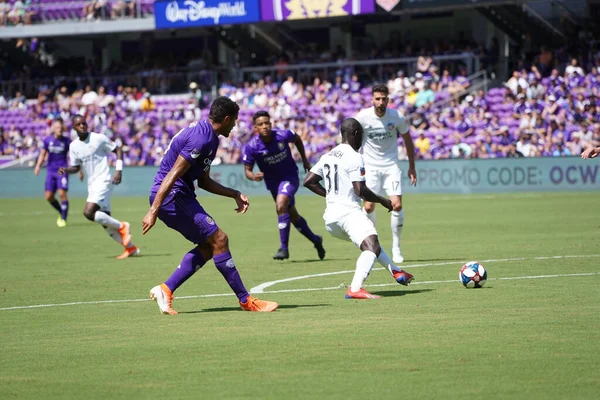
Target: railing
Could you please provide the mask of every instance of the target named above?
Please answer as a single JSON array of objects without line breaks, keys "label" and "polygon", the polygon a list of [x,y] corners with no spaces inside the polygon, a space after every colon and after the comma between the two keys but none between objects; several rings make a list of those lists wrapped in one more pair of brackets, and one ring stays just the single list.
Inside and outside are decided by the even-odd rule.
[{"label": "railing", "polygon": [[218,75],[220,71],[215,69],[203,69],[199,70],[184,70],[169,72],[158,70],[143,71],[132,74],[97,76],[86,76],[70,77],[58,76],[50,78],[31,80],[18,80],[4,81],[0,83],[0,92],[6,97],[12,97],[18,90],[28,98],[36,97],[41,86],[52,88],[63,86],[73,88],[81,88],[88,84],[95,88],[101,85],[108,87],[115,87],[119,85],[128,86],[145,87],[149,92],[157,94],[180,93],[188,91],[189,83],[194,81],[205,91],[214,90],[219,81]]},{"label": "railing", "polygon": [[[403,69],[407,75],[415,75],[418,57],[406,57],[402,58],[373,60],[319,63],[254,67],[247,67],[230,71],[234,81],[239,83],[249,80],[256,80],[268,75],[275,81],[286,79],[289,75],[294,76],[297,81],[306,81],[318,74],[324,79],[333,80],[338,70],[345,74],[351,69],[351,73],[359,75],[366,74],[374,76],[381,82],[387,75],[396,73],[398,69]],[[466,66],[468,74],[472,74],[480,69],[480,61],[478,56],[468,52],[468,54],[431,56],[432,60],[438,63],[443,62],[461,62]]]}]

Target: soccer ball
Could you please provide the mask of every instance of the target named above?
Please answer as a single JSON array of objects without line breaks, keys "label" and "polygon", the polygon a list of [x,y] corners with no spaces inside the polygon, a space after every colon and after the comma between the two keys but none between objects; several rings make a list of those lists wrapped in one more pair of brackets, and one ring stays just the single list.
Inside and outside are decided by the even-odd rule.
[{"label": "soccer ball", "polygon": [[463,286],[467,288],[479,288],[483,287],[487,279],[487,272],[483,265],[476,261],[472,261],[465,264],[461,267],[459,275],[459,279]]}]

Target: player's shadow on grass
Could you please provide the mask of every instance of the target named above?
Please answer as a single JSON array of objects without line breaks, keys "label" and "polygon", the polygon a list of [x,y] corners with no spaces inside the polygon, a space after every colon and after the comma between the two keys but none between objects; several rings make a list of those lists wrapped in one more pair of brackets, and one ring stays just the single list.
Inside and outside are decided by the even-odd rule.
[{"label": "player's shadow on grass", "polygon": [[433,291],[435,289],[422,289],[412,290],[409,289],[405,290],[394,290],[388,291],[370,292],[375,295],[379,295],[383,297],[394,297],[407,295],[414,294],[419,294],[421,293]]},{"label": "player's shadow on grass", "polygon": [[467,258],[432,258],[430,259],[406,259],[405,258],[404,263],[418,262],[428,262],[447,261],[457,261],[461,262],[465,260]]},{"label": "player's shadow on grass", "polygon": [[[192,314],[212,312],[227,312],[236,311],[244,312],[240,307],[218,307],[216,308],[209,308],[200,310],[192,311],[180,311],[179,314]],[[332,304],[309,304],[305,305],[285,304],[280,304],[277,310],[286,309],[306,308],[317,307],[330,307]]]},{"label": "player's shadow on grass", "polygon": [[317,258],[301,260],[290,260],[287,262],[292,263],[311,263],[315,262],[336,261],[345,261],[356,260],[356,258],[329,258],[326,257],[322,260],[321,260]]}]

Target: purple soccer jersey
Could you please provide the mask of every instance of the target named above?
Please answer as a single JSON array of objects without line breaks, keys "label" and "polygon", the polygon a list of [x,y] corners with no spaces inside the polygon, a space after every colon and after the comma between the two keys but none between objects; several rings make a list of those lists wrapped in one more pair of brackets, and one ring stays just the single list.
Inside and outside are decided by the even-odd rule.
[{"label": "purple soccer jersey", "polygon": [[43,144],[44,148],[48,153],[47,168],[49,172],[57,172],[59,168],[68,166],[67,158],[68,156],[70,142],[69,139],[63,136],[57,138],[53,136],[45,137]]},{"label": "purple soccer jersey", "polygon": [[47,174],[45,182],[45,191],[55,192],[59,189],[67,191],[68,189],[68,177],[66,174],[61,176],[58,175],[58,169],[62,167],[67,167],[68,165],[67,159],[68,155],[70,142],[68,138],[62,136],[57,139],[54,135],[44,138],[43,147],[48,152],[47,167]]},{"label": "purple soccer jersey", "polygon": [[173,167],[179,155],[192,164],[186,173],[176,181],[172,189],[163,202],[158,213],[158,218],[171,228],[177,231],[190,241],[196,244],[203,243],[213,234],[217,231],[218,227],[213,219],[195,199],[194,181],[200,178],[204,172],[209,170],[211,164],[215,157],[219,143],[219,139],[208,120],[202,120],[191,124],[174,136],[164,155],[154,181],[149,201],[151,205],[163,180]]},{"label": "purple soccer jersey", "polygon": [[193,123],[176,134],[167,148],[160,164],[159,169],[155,177],[153,186],[151,190],[153,194],[157,192],[163,180],[173,167],[177,159],[180,155],[192,165],[186,173],[175,182],[172,190],[178,192],[195,197],[194,181],[200,178],[204,172],[209,170],[211,164],[215,157],[219,144],[219,139],[208,120],[201,120]]},{"label": "purple soccer jersey", "polygon": [[292,182],[298,181],[298,169],[288,144],[295,142],[297,136],[292,130],[272,130],[273,139],[269,143],[265,143],[261,140],[260,135],[253,136],[248,142],[244,150],[243,163],[247,165],[253,166],[257,164],[260,170],[264,175],[264,179],[267,189],[271,190],[277,190],[281,182],[289,181]]}]

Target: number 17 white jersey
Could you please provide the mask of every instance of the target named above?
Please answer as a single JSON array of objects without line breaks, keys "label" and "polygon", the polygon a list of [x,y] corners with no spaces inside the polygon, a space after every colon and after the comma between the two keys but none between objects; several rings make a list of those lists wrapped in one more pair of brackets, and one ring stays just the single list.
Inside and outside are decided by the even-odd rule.
[{"label": "number 17 white jersey", "polygon": [[311,172],[322,177],[324,182],[324,186],[326,191],[326,201],[327,207],[324,216],[325,221],[334,221],[355,210],[361,210],[361,200],[354,192],[353,182],[365,182],[365,170],[362,156],[357,152],[348,144],[341,144],[322,156],[319,161],[311,170]]}]

